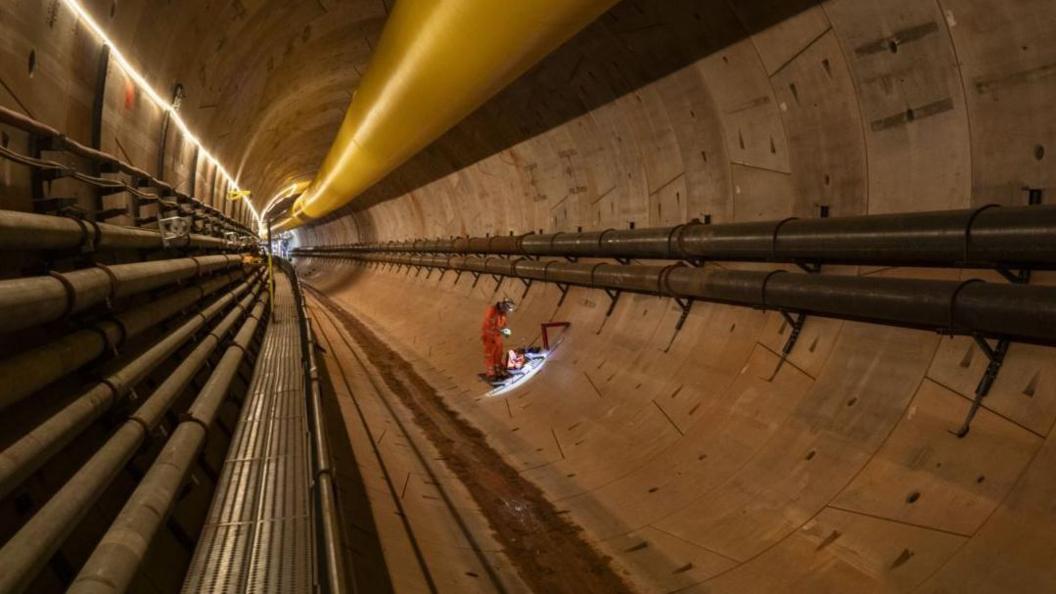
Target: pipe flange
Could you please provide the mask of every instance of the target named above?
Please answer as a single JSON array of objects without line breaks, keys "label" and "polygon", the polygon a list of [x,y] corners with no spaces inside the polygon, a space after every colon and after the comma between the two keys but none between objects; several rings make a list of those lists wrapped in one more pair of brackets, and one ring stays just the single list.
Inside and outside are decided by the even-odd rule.
[{"label": "pipe flange", "polygon": [[[207,423],[196,417],[190,412],[184,412],[179,415],[178,419],[180,424],[187,423],[192,423],[198,425],[203,429],[204,435],[203,439],[207,441],[210,427]],[[205,443],[203,440],[203,447]]]},{"label": "pipe flange", "polygon": [[112,300],[116,297],[118,289],[119,281],[117,277],[109,266],[96,262],[95,267],[104,271],[110,280],[110,289],[109,294],[106,298],[108,308],[112,308]]},{"label": "pipe flange", "polygon": [[152,430],[147,424],[144,420],[135,415],[130,415],[125,421],[139,425],[142,429],[144,436],[148,436]]},{"label": "pipe flange", "polygon": [[115,401],[123,396],[123,391],[120,385],[115,384],[111,379],[107,378],[100,378],[99,383],[105,386],[109,390],[114,401]]},{"label": "pipe flange", "polygon": [[684,231],[691,223],[685,223],[674,226],[668,234],[667,241],[667,247],[668,255],[672,255],[672,252],[681,259],[685,259],[682,236]]},{"label": "pipe flange", "polygon": [[673,270],[685,266],[684,262],[678,262],[678,263],[666,266],[658,273],[657,286],[658,294],[664,296],[670,296],[678,298],[683,297],[675,294],[671,289],[668,280],[669,276]]},{"label": "pipe flange", "polygon": [[66,297],[66,302],[65,309],[59,317],[59,319],[64,319],[70,316],[74,309],[76,302],[76,292],[72,284],[63,273],[53,271],[49,271],[48,275],[57,280],[63,287]]},{"label": "pipe flange", "polygon": [[602,253],[602,244],[604,240],[605,235],[616,230],[612,228],[607,228],[599,233],[596,242],[595,249],[594,247],[595,253],[600,254]]},{"label": "pipe flange", "polygon": [[[88,247],[89,240],[89,231],[86,222],[82,219],[76,216],[69,215],[65,215],[66,218],[73,220],[79,227],[81,234],[77,247],[81,253],[89,253],[95,250]],[[94,229],[98,234],[98,226]]]},{"label": "pipe flange", "polygon": [[93,252],[97,251],[102,238],[102,230],[98,223],[95,221],[90,220],[86,221],[82,219],[76,219],[84,225],[90,225],[93,230],[92,246],[90,251]]}]

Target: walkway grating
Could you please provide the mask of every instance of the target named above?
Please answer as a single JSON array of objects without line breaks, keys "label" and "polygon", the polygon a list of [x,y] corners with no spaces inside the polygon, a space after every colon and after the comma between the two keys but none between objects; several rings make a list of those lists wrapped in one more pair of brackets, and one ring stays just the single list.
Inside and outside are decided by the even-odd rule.
[{"label": "walkway grating", "polygon": [[268,326],[232,443],[183,588],[184,593],[236,594],[240,593],[273,594],[312,592],[315,573],[315,564],[310,473],[311,465],[305,391],[298,318],[291,284],[285,275],[275,274],[274,313]]}]

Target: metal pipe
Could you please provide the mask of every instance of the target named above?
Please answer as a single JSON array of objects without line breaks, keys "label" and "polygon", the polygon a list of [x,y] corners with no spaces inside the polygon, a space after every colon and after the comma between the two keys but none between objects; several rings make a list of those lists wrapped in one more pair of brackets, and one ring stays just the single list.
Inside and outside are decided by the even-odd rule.
[{"label": "metal pipe", "polygon": [[0,123],[15,127],[41,139],[47,150],[65,151],[93,162],[97,167],[120,172],[136,178],[157,189],[164,195],[176,196],[178,203],[190,203],[193,208],[208,211],[213,218],[218,219],[223,227],[233,231],[241,231],[250,235],[256,235],[253,231],[243,225],[197,199],[177,191],[169,184],[150,175],[146,172],[109,154],[82,144],[70,138],[54,128],[5,107],[0,107]]},{"label": "metal pipe", "polygon": [[[260,292],[259,278],[247,282],[214,302],[149,349],[120,368],[106,375],[100,382],[74,398],[60,410],[0,453],[0,498],[5,496],[52,457],[116,402],[130,394],[136,385],[159,365],[170,357],[205,324],[231,303],[251,288],[255,287],[233,311],[246,310],[253,297]],[[218,328],[231,323],[229,314]]]},{"label": "metal pipe", "polygon": [[114,351],[128,340],[137,336],[147,329],[158,324],[233,282],[242,275],[238,273],[226,274],[123,312],[39,346],[0,360],[0,383],[6,387],[0,395],[0,411],[77,369],[89,363],[108,351]]},{"label": "metal pipe", "polygon": [[286,230],[324,216],[346,204],[456,124],[614,4],[616,0],[506,0],[498,10],[494,0],[402,0],[393,7],[365,75],[360,82],[338,134],[315,179],[295,203],[289,217],[275,227]]},{"label": "metal pipe", "polygon": [[[0,250],[82,250],[86,251],[124,249],[164,249],[160,231],[147,229],[86,221],[68,217],[4,210],[0,210]],[[169,248],[228,249],[223,239],[199,234],[192,234],[169,241]]]},{"label": "metal pipe", "polygon": [[214,255],[108,266],[98,266],[65,273],[53,273],[49,276],[30,277],[0,281],[0,332],[8,332],[56,320],[111,299],[120,298],[241,264],[241,257],[237,255]]},{"label": "metal pipe", "polygon": [[[23,590],[31,582],[73,529],[82,519],[145,440],[148,433],[155,429],[178,396],[183,392],[217,346],[260,293],[259,285],[216,325],[210,333],[201,338],[195,349],[86,463],[74,475],[0,550],[5,571],[0,576],[0,592]],[[238,292],[246,291],[249,285],[243,285]]]},{"label": "metal pipe", "polygon": [[491,254],[642,259],[751,261],[866,265],[986,267],[1005,266],[1056,269],[1056,206],[1001,207],[990,205],[975,209],[816,219],[788,219],[762,222],[719,224],[692,223],[673,227],[524,235],[511,237],[463,238],[361,244],[346,246],[296,248],[295,255],[384,252],[409,253]]},{"label": "metal pipe", "polygon": [[218,363],[204,386],[151,467],[96,548],[67,592],[74,594],[113,594],[127,591],[152,540],[172,505],[191,467],[198,456],[217,411],[228,393],[231,384],[261,320],[265,314],[265,297],[258,301]]},{"label": "metal pipe", "polygon": [[580,286],[700,300],[792,312],[803,312],[820,316],[935,330],[944,333],[983,335],[1044,344],[1056,344],[1056,287],[989,283],[976,279],[961,282],[896,278],[789,273],[785,271],[746,271],[714,270],[680,265],[663,266],[600,264],[447,256],[423,256],[364,254],[340,258],[493,274]]},{"label": "metal pipe", "polygon": [[333,473],[332,463],[322,407],[320,379],[315,353],[315,340],[307,308],[296,272],[288,262],[280,260],[283,270],[291,280],[296,305],[299,313],[303,355],[306,371],[306,384],[309,408],[308,412],[309,430],[312,436],[314,476],[314,487],[318,512],[317,526],[324,562],[326,592],[330,594],[353,593],[357,591],[355,580],[349,578],[341,543],[342,539]]}]

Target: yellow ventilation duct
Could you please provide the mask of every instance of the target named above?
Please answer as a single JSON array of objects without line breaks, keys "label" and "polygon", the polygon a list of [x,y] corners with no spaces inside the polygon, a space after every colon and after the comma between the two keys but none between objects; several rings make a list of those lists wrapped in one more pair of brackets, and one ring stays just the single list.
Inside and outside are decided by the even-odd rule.
[{"label": "yellow ventilation duct", "polygon": [[275,231],[290,229],[326,215],[343,206],[429,144],[614,4],[616,0],[398,0],[389,18],[367,73],[363,78],[331,148],[313,182],[294,205],[289,217],[274,226]]}]

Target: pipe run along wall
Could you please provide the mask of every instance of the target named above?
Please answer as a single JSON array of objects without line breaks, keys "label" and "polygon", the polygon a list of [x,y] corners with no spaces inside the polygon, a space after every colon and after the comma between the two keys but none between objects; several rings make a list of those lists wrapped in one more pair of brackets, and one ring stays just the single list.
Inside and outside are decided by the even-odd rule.
[{"label": "pipe run along wall", "polygon": [[244,248],[227,244],[223,239],[199,234],[191,234],[164,242],[158,230],[92,222],[68,217],[0,210],[0,250],[71,250],[92,251],[96,250],[133,249],[191,248],[233,251]]},{"label": "pipe run along wall", "polygon": [[110,300],[136,294],[215,271],[234,267],[241,264],[241,255],[214,255],[108,266],[98,265],[94,267],[44,276],[20,278],[0,281],[0,332],[8,332],[56,320]]},{"label": "pipe run along wall", "polygon": [[119,368],[111,371],[97,384],[83,391],[52,416],[14,442],[0,453],[0,497],[5,496],[96,419],[115,404],[129,395],[139,382],[165,360],[171,356],[205,324],[255,284],[260,285],[259,278],[242,283],[205,307],[141,354]]},{"label": "pipe run along wall", "polygon": [[797,262],[910,266],[1027,266],[1037,268],[1056,268],[1056,206],[1000,207],[989,205],[975,209],[816,219],[789,218],[771,221],[722,224],[692,223],[671,227],[486,237],[466,237],[296,248],[303,255],[383,252],[406,253],[501,254],[507,255],[745,261]]},{"label": "pipe run along wall", "polygon": [[453,270],[604,289],[611,291],[626,291],[706,301],[935,330],[946,333],[996,336],[1033,342],[1056,343],[1056,287],[1010,285],[971,280],[965,282],[874,277],[790,273],[785,271],[748,271],[714,270],[680,265],[664,266],[597,264],[521,259],[364,254],[345,258],[361,261]]},{"label": "pipe run along wall", "polygon": [[[259,297],[261,290],[260,282],[249,281],[208,308],[185,327],[194,331],[244,292],[250,291],[235,307],[202,338],[196,347],[93,456],[4,546],[0,553],[6,560],[4,576],[0,576],[0,591],[17,591],[30,583],[50,557],[103,493],[123,466],[127,463],[187,387],[222,340]],[[107,568],[110,579],[105,587],[97,583],[91,585],[109,591],[119,582],[126,586],[135,574],[138,564],[123,564],[120,572],[114,567]],[[183,341],[176,341],[175,345],[163,345],[161,357],[154,355],[154,350],[144,357],[152,361],[130,365],[149,370]],[[255,311],[256,319],[247,320],[245,324],[255,326],[262,312],[262,304]],[[231,349],[241,352],[240,347],[247,348],[249,332],[245,335],[239,334],[247,343]],[[185,340],[191,335],[182,328],[176,332]]]}]

